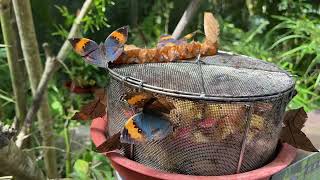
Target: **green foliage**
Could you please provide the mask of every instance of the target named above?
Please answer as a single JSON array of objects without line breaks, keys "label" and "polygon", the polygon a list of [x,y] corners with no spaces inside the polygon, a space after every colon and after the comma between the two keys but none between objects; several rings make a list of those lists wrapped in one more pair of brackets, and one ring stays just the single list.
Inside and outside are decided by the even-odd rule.
[{"label": "green foliage", "polygon": [[[320,16],[319,5],[312,1],[298,0],[274,0],[262,1],[242,0],[236,1],[206,0],[201,3],[199,12],[184,33],[188,33],[197,30],[202,30],[203,11],[209,11],[214,12],[220,23],[221,30],[220,41],[220,49],[234,52],[258,58],[276,64],[293,75],[297,82],[296,87],[298,94],[290,103],[289,108],[303,107],[308,111],[320,108]],[[70,120],[72,116],[83,104],[92,99],[92,95],[78,95],[70,92],[64,85],[66,81],[73,81],[76,85],[83,87],[96,85],[102,87],[108,83],[108,77],[105,70],[87,64],[76,54],[70,53],[63,66],[55,75],[49,86],[48,96],[52,114],[55,121],[54,127],[58,138],[63,140],[63,147],[50,147],[58,150],[60,177],[68,177],[76,179],[113,179],[113,170],[104,156],[95,152],[88,146],[84,150],[75,152],[71,147],[71,138],[69,134],[70,129],[85,123]],[[116,1],[106,0],[94,0],[94,4],[88,14],[81,22],[82,28],[78,35],[90,38],[98,41],[104,41],[109,33],[120,26],[131,24],[130,29],[128,43],[142,47],[155,45],[160,35],[171,34],[188,4],[182,0],[159,0],[155,1],[123,0]],[[54,52],[57,52],[65,39],[83,1],[35,0],[32,3],[35,22],[39,43],[46,41],[53,45]],[[5,50],[1,45],[0,52],[0,121],[12,122],[14,115],[14,99],[11,86],[8,66],[6,62]],[[33,149],[36,155],[40,155],[43,150],[39,140],[39,132],[34,132],[33,137]],[[43,168],[43,160],[39,157],[38,164]]]},{"label": "green foliage", "polygon": [[131,35],[134,40],[133,39],[133,44],[144,47],[145,46],[151,46],[149,47],[155,46],[156,43],[159,37],[163,34],[168,34],[169,23],[170,13],[173,8],[173,2],[170,0],[165,0],[163,1],[155,1],[149,13],[138,26],[133,29]]},{"label": "green foliage", "polygon": [[0,88],[0,121],[10,122],[8,120],[9,116],[10,118],[14,113],[14,104],[15,102],[12,91],[10,75],[8,64],[6,58],[6,52],[5,48],[1,47],[0,50],[0,81],[1,79]]},{"label": "green foliage", "polygon": [[[283,13],[288,16],[265,16],[269,18],[256,17],[252,17],[253,22],[257,23],[255,27],[245,31],[239,28],[237,28],[231,23],[224,22],[223,26],[222,41],[221,43],[223,48],[227,50],[254,57],[278,64],[280,67],[289,72],[296,78],[296,89],[298,93],[294,98],[289,105],[289,108],[293,108],[304,107],[306,111],[309,111],[320,108],[320,100],[319,95],[320,89],[319,85],[320,77],[319,64],[320,66],[320,53],[319,49],[320,43],[320,15],[313,14],[317,18],[310,18],[309,12],[315,12],[311,10],[313,6],[302,1],[299,1],[294,4],[286,4],[287,1],[283,1],[279,5],[279,10],[282,11],[282,10],[292,6],[297,9],[290,14]],[[278,22],[276,25],[267,27],[271,22]]]},{"label": "green foliage", "polygon": [[71,177],[75,179],[79,179],[83,180],[88,179],[94,179],[99,180],[101,179],[112,180],[114,179],[113,175],[113,171],[109,164],[108,160],[106,159],[104,155],[99,154],[92,151],[86,151],[80,158],[76,160],[73,166],[74,171],[73,172]]},{"label": "green foliage", "polygon": [[[107,17],[105,16],[106,8],[108,5],[113,4],[113,2],[109,0],[95,0],[91,8],[85,17],[81,20],[82,25],[82,29],[83,33],[85,33],[90,32],[88,31],[94,32],[101,29],[101,27],[108,27],[107,21]],[[73,22],[76,17],[76,15],[80,12],[79,9],[76,13],[72,12],[72,14],[66,6],[61,6],[55,5],[55,6],[58,10],[60,12],[61,16],[65,18],[65,20],[63,24],[55,24],[56,31],[52,33],[52,35],[57,36],[58,36],[64,39],[66,38]]]},{"label": "green foliage", "polygon": [[100,30],[101,27],[108,27],[107,21],[107,17],[105,16],[106,8],[108,5],[113,4],[113,2],[108,0],[95,0],[93,5],[94,7],[90,9],[90,10],[87,15],[82,21],[84,25],[83,26],[83,31],[86,32],[90,30],[92,32],[94,32],[96,30]]},{"label": "green foliage", "polygon": [[271,49],[275,48],[278,52],[278,58],[281,65],[293,74],[298,76],[296,88],[299,94],[293,99],[292,106],[295,107],[303,106],[308,111],[320,108],[319,97],[319,80],[320,72],[319,68],[320,62],[320,49],[319,51],[320,43],[320,19],[314,19],[314,20],[304,17],[297,18],[275,17],[281,21],[272,31],[286,31],[280,35],[279,40],[274,43],[270,48]]}]

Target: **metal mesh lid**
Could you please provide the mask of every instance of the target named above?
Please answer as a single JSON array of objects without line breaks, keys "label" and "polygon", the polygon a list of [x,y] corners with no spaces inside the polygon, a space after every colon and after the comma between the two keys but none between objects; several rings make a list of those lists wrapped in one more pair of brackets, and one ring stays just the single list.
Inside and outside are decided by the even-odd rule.
[{"label": "metal mesh lid", "polygon": [[235,55],[223,52],[219,52],[217,55],[204,57],[200,59],[200,64],[193,61],[189,61],[173,63],[154,63],[127,65],[110,69],[110,74],[115,78],[123,81],[133,86],[140,87],[151,91],[168,95],[208,100],[235,101],[270,98],[270,96],[277,96],[293,88],[294,82],[288,74],[274,65],[260,60],[240,55]]}]

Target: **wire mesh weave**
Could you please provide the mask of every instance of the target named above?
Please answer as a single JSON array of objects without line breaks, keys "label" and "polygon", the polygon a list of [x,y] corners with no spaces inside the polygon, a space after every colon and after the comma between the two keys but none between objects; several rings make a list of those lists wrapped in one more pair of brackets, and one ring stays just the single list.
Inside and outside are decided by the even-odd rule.
[{"label": "wire mesh weave", "polygon": [[112,135],[120,131],[128,118],[126,113],[132,110],[126,103],[120,100],[122,95],[138,89],[151,92],[157,97],[163,97],[174,104],[175,108],[170,113],[170,120],[175,128],[172,134],[160,141],[156,141],[134,146],[133,150],[129,145],[124,148],[124,155],[138,162],[157,169],[168,172],[196,175],[224,175],[244,172],[258,168],[270,161],[274,156],[282,124],[283,115],[287,104],[291,98],[294,86],[294,82],[287,73],[268,63],[247,57],[220,52],[218,55],[202,58],[200,63],[192,62],[157,64],[128,65],[114,68],[110,70],[112,78],[108,87],[109,100],[108,105],[108,133]]}]

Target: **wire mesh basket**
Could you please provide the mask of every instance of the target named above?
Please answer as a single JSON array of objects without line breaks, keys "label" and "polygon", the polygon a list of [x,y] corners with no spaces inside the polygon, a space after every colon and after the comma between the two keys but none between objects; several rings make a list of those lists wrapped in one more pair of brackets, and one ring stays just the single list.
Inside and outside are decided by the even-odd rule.
[{"label": "wire mesh basket", "polygon": [[158,63],[127,65],[108,69],[112,78],[108,87],[108,134],[112,135],[120,131],[127,120],[126,113],[131,110],[124,102],[119,100],[123,94],[138,90],[150,92],[155,96],[165,98],[176,106],[170,113],[170,120],[174,127],[173,132],[164,139],[137,145],[128,145],[123,148],[124,155],[138,162],[153,168],[168,172],[195,175],[226,175],[249,171],[261,167],[270,161],[274,156],[282,126],[282,121],[286,105],[293,96],[294,88],[294,82],[288,74],[274,65],[263,61],[240,55],[235,55],[220,51],[217,55],[200,58],[200,61],[194,61],[170,63]]}]

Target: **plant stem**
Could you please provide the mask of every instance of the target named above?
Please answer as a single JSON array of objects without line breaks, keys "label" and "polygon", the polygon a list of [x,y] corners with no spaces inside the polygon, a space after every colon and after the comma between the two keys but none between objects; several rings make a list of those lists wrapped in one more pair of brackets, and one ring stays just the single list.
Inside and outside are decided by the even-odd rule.
[{"label": "plant stem", "polygon": [[71,149],[70,142],[69,125],[69,119],[67,119],[65,123],[64,130],[64,138],[66,149],[66,158],[65,162],[66,170],[66,176],[67,178],[70,177],[71,171],[72,173],[71,168]]},{"label": "plant stem", "polygon": [[13,91],[15,99],[15,108],[17,121],[17,128],[20,128],[23,124],[27,111],[26,106],[26,83],[25,85],[26,79],[24,75],[25,70],[23,61],[18,61],[19,57],[18,55],[19,50],[19,46],[17,38],[17,34],[14,28],[13,14],[11,12],[11,4],[9,0],[4,1],[2,0],[0,6],[0,13],[1,25],[4,42],[6,46],[6,51],[9,68]]},{"label": "plant stem", "polygon": [[[40,57],[37,40],[34,27],[30,2],[29,0],[13,0],[13,5],[18,27],[18,30],[21,42],[21,46],[26,65],[32,92],[33,96],[36,92],[36,90],[41,78],[43,68],[41,64]],[[37,115],[39,123],[39,127],[42,137],[42,144],[45,146],[54,146],[54,140],[53,121],[50,115],[49,111],[49,107],[46,90],[44,93],[43,100],[41,106]],[[49,149],[44,151],[44,160],[47,174],[49,178],[56,178],[58,174],[57,171],[56,154],[54,150]],[[31,127],[24,127],[22,128],[26,129],[27,135]]]}]

